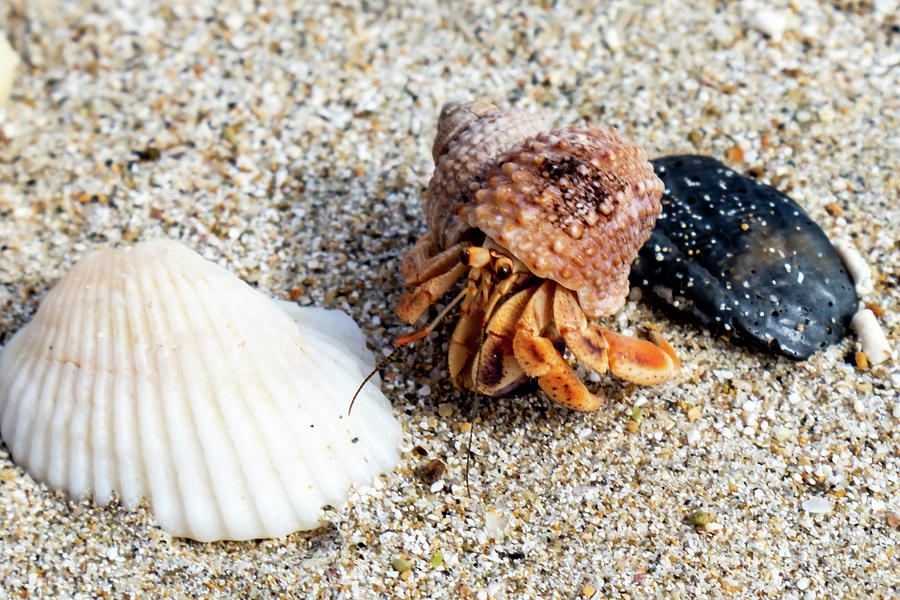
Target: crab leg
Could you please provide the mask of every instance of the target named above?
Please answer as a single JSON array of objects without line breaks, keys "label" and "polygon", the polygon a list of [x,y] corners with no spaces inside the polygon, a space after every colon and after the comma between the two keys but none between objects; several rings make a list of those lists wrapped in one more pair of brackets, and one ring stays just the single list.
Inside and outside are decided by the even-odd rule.
[{"label": "crab leg", "polygon": [[589,324],[583,311],[574,293],[561,286],[557,286],[553,299],[553,318],[557,329],[568,347],[577,358],[600,374],[605,373],[609,367],[608,356],[608,344],[600,328]]},{"label": "crab leg", "polygon": [[396,312],[399,317],[410,324],[414,324],[429,306],[436,302],[465,272],[468,267],[457,261],[455,266],[444,272],[425,281],[413,289],[405,292],[398,301]]},{"label": "crab leg", "polygon": [[421,282],[428,277],[421,277],[420,275],[424,270],[422,266],[427,264],[430,260],[434,259],[437,246],[432,232],[428,231],[419,238],[413,246],[404,255],[401,265],[401,270],[408,285],[413,285]]},{"label": "crab leg", "polygon": [[680,364],[674,351],[661,335],[655,332],[650,333],[653,343],[612,332],[600,327],[589,324],[573,292],[558,285],[553,302],[554,321],[565,342],[577,358],[601,374],[608,369],[614,374],[629,381],[643,385],[660,383],[676,377],[680,369]]},{"label": "crab leg", "polygon": [[536,288],[527,288],[515,294],[507,300],[503,301],[491,317],[485,329],[485,337],[478,352],[472,360],[471,371],[475,391],[492,396],[503,396],[525,382],[527,376],[514,356],[513,343],[516,331],[516,325]]},{"label": "crab leg", "polygon": [[528,301],[516,326],[516,332],[513,343],[515,357],[525,372],[530,376],[538,378],[538,384],[554,401],[568,408],[583,411],[597,410],[602,404],[604,397],[590,393],[550,340],[542,335],[553,319],[553,299],[555,283],[548,280],[541,285]]}]

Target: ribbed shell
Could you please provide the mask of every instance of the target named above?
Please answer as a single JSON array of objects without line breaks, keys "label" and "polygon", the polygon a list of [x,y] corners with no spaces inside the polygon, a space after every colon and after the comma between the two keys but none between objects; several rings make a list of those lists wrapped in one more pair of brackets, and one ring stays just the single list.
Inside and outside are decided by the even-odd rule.
[{"label": "ribbed shell", "polygon": [[205,540],[275,537],[319,526],[322,505],[341,505],[351,484],[365,484],[397,464],[400,429],[383,394],[371,383],[360,395],[349,418],[346,413],[355,388],[372,367],[372,358],[353,320],[340,312],[301,308],[270,299],[220,267],[174,241],[151,241],[126,249],[96,252],[82,259],[45,298],[33,320],[12,338],[0,356],[0,434],[17,462],[35,478],[78,498],[89,495],[104,506],[116,491],[129,509],[147,498],[160,525],[172,535]]},{"label": "ribbed shell", "polygon": [[[578,293],[581,308],[592,318],[620,311],[627,295],[629,268],[641,246],[648,238],[661,209],[660,198],[664,190],[643,149],[624,140],[615,130],[578,127],[546,131],[542,121],[523,111],[489,111],[481,100],[465,104],[451,104],[442,110],[435,147],[436,167],[426,195],[426,216],[441,249],[459,241],[468,229],[478,228],[519,259],[538,277],[551,279]],[[448,150],[438,155],[438,139]]]}]

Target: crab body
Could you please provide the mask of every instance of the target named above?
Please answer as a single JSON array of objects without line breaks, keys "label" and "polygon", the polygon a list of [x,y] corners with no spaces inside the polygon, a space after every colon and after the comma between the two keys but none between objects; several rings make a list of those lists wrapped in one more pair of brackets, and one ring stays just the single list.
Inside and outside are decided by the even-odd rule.
[{"label": "crab body", "polygon": [[600,372],[608,370],[635,383],[650,384],[673,378],[679,370],[678,358],[661,336],[652,333],[653,343],[623,336],[588,323],[587,317],[600,317],[620,311],[627,297],[629,268],[642,244],[648,239],[658,213],[663,187],[642,149],[625,141],[612,129],[577,127],[547,131],[541,120],[523,111],[501,111],[486,102],[448,103],[441,112],[433,152],[436,167],[426,195],[425,209],[430,229],[404,257],[402,268],[408,290],[397,305],[398,316],[412,324],[463,276],[467,284],[459,296],[460,316],[450,341],[449,362],[452,379],[460,387],[495,396],[503,395],[533,377],[555,402],[577,410],[596,410],[603,399],[587,390],[559,351],[564,343],[579,360]]}]

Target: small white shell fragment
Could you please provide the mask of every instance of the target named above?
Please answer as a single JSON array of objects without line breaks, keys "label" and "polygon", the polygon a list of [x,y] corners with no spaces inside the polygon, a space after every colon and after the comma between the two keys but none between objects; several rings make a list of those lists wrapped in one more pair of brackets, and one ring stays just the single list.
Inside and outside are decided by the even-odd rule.
[{"label": "small white shell fragment", "polygon": [[804,511],[816,514],[827,514],[831,512],[833,508],[832,502],[819,496],[813,496],[803,502],[801,506]]},{"label": "small white shell fragment", "polygon": [[349,400],[374,363],[358,327],[343,313],[273,301],[222,268],[176,242],[156,240],[129,248],[91,253],[75,265],[43,301],[34,319],[15,335],[0,355],[0,434],[17,463],[37,479],[79,498],[92,495],[96,504],[106,505],[117,492],[124,507],[133,508],[146,498],[161,526],[171,534],[202,540],[272,538],[320,525],[322,506],[343,504],[350,486],[370,483],[397,463],[401,430],[377,384],[366,385],[348,417]]},{"label": "small white shell fragment", "polygon": [[700,438],[700,432],[697,428],[693,428],[687,432],[687,436],[686,436],[688,444],[692,445],[698,442]]},{"label": "small white shell fragment", "polygon": [[9,98],[14,80],[14,76],[19,59],[17,55],[9,43],[4,31],[0,28],[0,108],[4,105]]},{"label": "small white shell fragment", "polygon": [[851,320],[851,326],[859,338],[863,351],[871,364],[877,364],[883,362],[889,358],[891,353],[891,347],[873,312],[867,307],[858,311]]},{"label": "small white shell fragment", "polygon": [[870,266],[857,249],[848,239],[840,239],[833,244],[836,250],[854,283],[857,293],[861,296],[874,292],[874,286]]},{"label": "small white shell fragment", "polygon": [[781,39],[788,24],[787,18],[783,13],[768,9],[760,9],[751,19],[750,24],[752,27],[776,41]]},{"label": "small white shell fragment", "polygon": [[777,425],[779,426],[774,427],[772,431],[773,436],[777,441],[782,442],[792,437],[795,433],[794,431],[788,428],[781,425]]}]

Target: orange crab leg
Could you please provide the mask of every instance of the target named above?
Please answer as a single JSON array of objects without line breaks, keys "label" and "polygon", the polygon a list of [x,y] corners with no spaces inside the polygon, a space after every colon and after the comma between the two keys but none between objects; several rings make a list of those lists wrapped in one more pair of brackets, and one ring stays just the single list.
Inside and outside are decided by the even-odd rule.
[{"label": "orange crab leg", "polygon": [[465,272],[468,267],[456,261],[456,265],[442,274],[428,279],[413,289],[405,292],[398,301],[396,312],[399,317],[410,324],[415,323],[430,305],[436,302]]},{"label": "orange crab leg", "polygon": [[629,381],[643,385],[649,385],[663,382],[676,377],[681,367],[674,350],[658,332],[649,332],[653,343],[616,333],[588,323],[574,292],[557,285],[553,303],[554,321],[566,344],[576,357],[599,373],[603,373],[608,369],[614,374]]},{"label": "orange crab leg", "polygon": [[608,356],[608,349],[609,345],[600,328],[589,324],[583,311],[574,293],[561,286],[557,286],[553,300],[553,316],[556,327],[568,347],[577,358],[600,374],[605,373],[609,367]]},{"label": "orange crab leg", "polygon": [[608,344],[608,356],[609,368],[612,373],[626,380],[642,385],[650,385],[665,382],[677,376],[680,371],[680,362],[671,346],[661,335],[654,331],[650,332],[651,342],[630,337],[599,328]]},{"label": "orange crab leg", "polygon": [[528,288],[518,292],[501,304],[491,317],[485,329],[486,336],[483,343],[472,361],[471,368],[475,391],[492,396],[501,396],[511,391],[520,385],[527,376],[514,356],[513,343],[516,331],[516,325],[536,288]]},{"label": "orange crab leg", "polygon": [[548,280],[541,285],[528,302],[521,317],[517,323],[513,346],[515,357],[525,372],[530,376],[538,378],[538,384],[554,401],[568,408],[583,411],[597,410],[603,404],[603,397],[590,392],[581,381],[550,340],[542,335],[553,319],[552,300],[556,283]]},{"label": "orange crab leg", "polygon": [[426,270],[422,267],[435,259],[438,248],[432,232],[428,231],[419,238],[413,246],[405,254],[401,263],[401,270],[408,285],[413,285],[419,283],[428,277],[419,276]]}]

